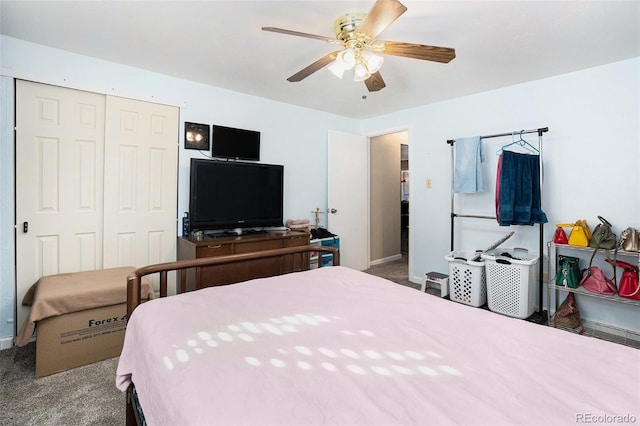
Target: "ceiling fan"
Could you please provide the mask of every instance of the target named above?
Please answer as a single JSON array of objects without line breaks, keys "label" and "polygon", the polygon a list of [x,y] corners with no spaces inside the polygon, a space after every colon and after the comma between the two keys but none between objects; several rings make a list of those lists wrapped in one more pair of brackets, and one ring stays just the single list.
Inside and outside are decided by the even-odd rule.
[{"label": "ceiling fan", "polygon": [[363,81],[370,92],[378,91],[386,86],[379,70],[384,60],[379,54],[398,56],[444,63],[448,63],[455,58],[455,50],[450,48],[402,42],[376,40],[376,37],[408,9],[397,0],[377,0],[368,13],[348,13],[336,19],[334,26],[335,38],[272,27],[262,27],[262,30],[321,40],[344,47],[343,49],[331,52],[298,72],[287,79],[291,82],[298,82],[326,66],[341,79],[344,71],[354,69],[354,81]]}]

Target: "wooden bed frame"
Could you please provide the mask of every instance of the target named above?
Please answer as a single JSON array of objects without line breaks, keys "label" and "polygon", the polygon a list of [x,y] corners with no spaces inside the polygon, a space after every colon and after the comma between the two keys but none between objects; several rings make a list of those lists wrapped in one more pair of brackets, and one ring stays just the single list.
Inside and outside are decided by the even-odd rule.
[{"label": "wooden bed frame", "polygon": [[[141,283],[142,277],[158,273],[160,278],[160,297],[167,297],[168,272],[175,271],[180,273],[180,280],[176,284],[176,291],[185,292],[187,287],[187,270],[195,268],[196,276],[196,288],[208,287],[207,283],[201,282],[203,268],[234,263],[247,263],[250,269],[251,260],[280,257],[297,257],[296,261],[287,262],[283,261],[278,275],[309,269],[309,259],[311,251],[318,253],[318,267],[322,267],[322,258],[321,253],[330,253],[333,257],[333,265],[338,266],[340,262],[339,250],[332,247],[313,245],[268,250],[259,252],[186,260],[149,265],[136,269],[127,276],[127,317],[130,318],[136,307],[142,303],[141,296]],[[141,424],[138,414],[133,402],[132,388],[129,387],[126,397],[126,425],[131,426]],[[252,278],[261,278],[266,277],[257,271]],[[292,265],[304,265],[296,268]]]}]

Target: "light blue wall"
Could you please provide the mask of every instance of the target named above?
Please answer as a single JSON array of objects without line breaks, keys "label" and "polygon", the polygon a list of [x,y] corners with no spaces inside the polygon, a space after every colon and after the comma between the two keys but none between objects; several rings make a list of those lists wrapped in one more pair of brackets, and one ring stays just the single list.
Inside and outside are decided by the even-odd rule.
[{"label": "light blue wall", "polygon": [[[326,207],[326,151],[327,129],[335,129],[350,132],[360,132],[360,121],[221,89],[46,47],[1,35],[2,54],[1,61],[2,75],[67,87],[180,107],[180,136],[184,131],[184,121],[251,129],[261,131],[261,162],[285,165],[285,204],[284,209],[286,218],[309,218],[311,209]],[[188,169],[190,156],[200,156],[199,151],[185,150],[181,145],[179,155],[179,186],[178,213],[188,209]]]},{"label": "light blue wall", "polygon": [[15,252],[13,243],[14,239],[14,198],[13,194],[14,180],[14,146],[13,139],[14,117],[14,89],[12,79],[0,75],[0,201],[0,250],[0,349],[9,348],[11,343],[1,339],[5,336],[13,336],[14,330],[15,278]]},{"label": "light blue wall", "polygon": [[[286,172],[285,217],[290,218],[311,218],[310,211],[316,208],[326,209],[327,130],[332,129],[372,136],[405,129],[409,131],[411,175],[411,278],[419,283],[428,271],[448,271],[444,256],[449,252],[451,149],[444,141],[457,137],[492,134],[548,126],[551,130],[544,135],[544,165],[545,177],[543,205],[551,224],[585,218],[594,226],[598,214],[612,221],[617,232],[627,226],[640,227],[640,57],[586,70],[360,121],[215,88],[0,36],[2,74],[62,86],[179,106],[182,135],[184,122],[213,123],[262,131],[262,162],[284,164]],[[507,231],[489,223],[465,222],[457,228],[455,248],[484,248]],[[12,150],[5,135],[0,155],[2,200],[13,199],[13,172],[6,169],[5,164],[13,165]],[[187,210],[188,172],[189,158],[199,153],[181,149],[179,157],[179,187],[177,217]],[[462,200],[461,206],[467,212],[491,214],[491,192]],[[13,250],[13,208],[7,214],[3,205],[0,236],[3,250]],[[537,249],[537,229],[520,228],[507,246],[521,246]],[[12,267],[0,270],[0,295],[4,297],[14,285]],[[0,336],[7,336],[5,319],[13,309],[2,297]],[[492,139],[486,150],[489,156],[505,141]],[[2,116],[13,101],[2,93]],[[489,159],[485,172],[488,179],[494,179],[491,169],[494,159]],[[545,239],[551,239],[554,226],[545,226]],[[594,307],[596,319],[608,319]],[[425,189],[426,178],[432,180],[432,189]],[[9,134],[3,126],[2,135]]]},{"label": "light blue wall", "polygon": [[[640,57],[586,70],[420,107],[366,120],[362,130],[368,134],[377,134],[393,128],[408,128],[412,186],[410,196],[411,264],[410,277],[417,281],[430,271],[447,272],[448,266],[444,257],[450,250],[451,148],[445,141],[459,137],[494,134],[543,127],[550,127],[543,137],[543,161],[544,165],[543,208],[552,224],[545,227],[545,241],[552,238],[555,223],[570,222],[585,217],[593,228],[598,222],[597,215],[602,215],[612,223],[616,233],[629,226],[640,227]],[[538,228],[520,227],[501,228],[493,221],[477,219],[456,219],[454,247],[458,250],[484,249],[512,229],[517,232],[503,247],[538,248]],[[495,215],[493,191],[482,194],[457,197],[456,213]],[[511,139],[486,139],[484,145],[487,160],[484,177],[495,187],[496,150]],[[607,320],[607,308],[597,307],[590,310],[595,319]],[[528,135],[525,139],[536,143],[537,135]],[[426,189],[425,180],[432,179],[432,189]]]},{"label": "light blue wall", "polygon": [[[5,36],[0,36],[1,56],[1,75],[66,87],[176,106],[180,108],[180,135],[184,135],[184,122],[215,124],[261,131],[261,162],[285,165],[285,218],[306,218],[313,221],[312,211],[319,207],[321,211],[326,211],[327,129],[333,129],[356,133],[360,133],[360,121],[221,89],[54,49]],[[1,179],[0,196],[3,201],[1,222],[2,266],[0,273],[0,338],[13,335],[13,325],[7,322],[14,314],[14,263],[11,257],[4,257],[5,251],[13,253],[13,205],[5,202],[13,199],[13,131],[2,120],[2,147],[0,151]],[[178,202],[176,217],[180,217],[188,209],[189,163],[191,156],[202,156],[199,151],[185,150],[181,146],[179,151]],[[13,95],[3,94],[0,104],[3,116],[13,116]],[[326,217],[321,217],[322,223],[326,225]],[[182,232],[178,223],[176,232]]]}]

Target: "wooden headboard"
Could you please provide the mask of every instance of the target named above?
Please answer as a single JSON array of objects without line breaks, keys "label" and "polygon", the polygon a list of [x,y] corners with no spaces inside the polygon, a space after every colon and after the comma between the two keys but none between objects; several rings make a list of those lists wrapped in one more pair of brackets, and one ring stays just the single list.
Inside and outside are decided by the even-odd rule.
[{"label": "wooden headboard", "polygon": [[[129,317],[141,302],[141,277],[159,273],[160,281],[160,297],[167,297],[167,280],[168,272],[173,271],[179,272],[180,279],[176,286],[180,285],[176,290],[182,292],[186,291],[187,273],[188,269],[195,269],[196,288],[207,287],[207,283],[201,282],[204,268],[234,263],[247,262],[247,268],[251,268],[251,262],[260,259],[295,255],[306,258],[307,262],[297,262],[298,265],[306,265],[298,269],[284,268],[276,275],[308,269],[310,252],[329,253],[333,256],[333,265],[337,266],[340,262],[339,250],[332,247],[313,245],[303,246],[284,248],[241,254],[185,260],[155,264],[137,268],[127,276],[127,316]],[[318,267],[322,267],[321,255],[319,255]],[[265,276],[257,274],[249,278],[259,278]],[[234,282],[239,282],[245,279],[241,279]]]}]

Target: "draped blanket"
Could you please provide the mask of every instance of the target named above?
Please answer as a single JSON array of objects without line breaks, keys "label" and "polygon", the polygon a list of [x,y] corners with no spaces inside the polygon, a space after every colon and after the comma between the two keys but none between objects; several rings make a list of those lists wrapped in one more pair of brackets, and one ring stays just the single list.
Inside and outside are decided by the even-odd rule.
[{"label": "draped blanket", "polygon": [[127,325],[124,345],[117,370],[116,386],[124,392],[133,381],[148,425],[505,425],[575,425],[600,415],[640,417],[640,350],[548,327],[449,301],[347,267],[327,267],[318,269],[204,289],[150,301],[137,307]]},{"label": "draped blanket", "polygon": [[[34,332],[37,321],[50,317],[100,307],[125,303],[127,298],[126,285],[126,276],[136,268],[130,266],[91,271],[58,274],[42,277],[28,290],[23,299],[22,305],[33,305],[29,315],[22,326],[16,338],[16,345],[23,346],[27,344]],[[142,299],[155,298],[154,290],[148,280],[144,279],[142,283]]]}]

